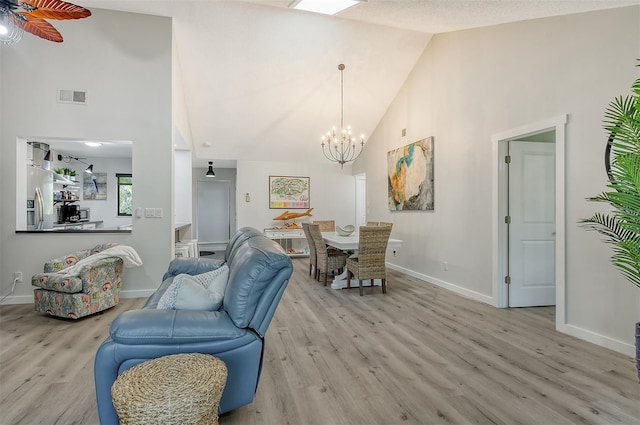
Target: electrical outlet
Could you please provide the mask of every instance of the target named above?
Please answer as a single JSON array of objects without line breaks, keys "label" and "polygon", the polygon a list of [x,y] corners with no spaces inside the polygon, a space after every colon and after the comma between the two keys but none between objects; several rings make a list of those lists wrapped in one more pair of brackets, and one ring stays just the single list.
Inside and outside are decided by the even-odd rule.
[{"label": "electrical outlet", "polygon": [[21,283],[22,281],[22,272],[14,272],[14,282]]},{"label": "electrical outlet", "polygon": [[449,269],[448,261],[447,263],[446,260],[443,264],[444,271],[448,271]]},{"label": "electrical outlet", "polygon": [[393,256],[396,257],[397,255],[397,251],[395,250],[393,250]]}]

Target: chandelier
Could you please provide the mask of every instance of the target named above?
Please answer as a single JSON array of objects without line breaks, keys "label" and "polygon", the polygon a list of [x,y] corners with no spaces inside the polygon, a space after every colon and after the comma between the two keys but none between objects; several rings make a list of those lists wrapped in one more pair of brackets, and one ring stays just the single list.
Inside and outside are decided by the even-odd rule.
[{"label": "chandelier", "polygon": [[341,64],[337,67],[341,74],[341,104],[340,127],[338,131],[335,126],[325,135],[321,139],[321,144],[323,153],[327,159],[338,163],[343,167],[345,163],[353,161],[359,157],[362,152],[365,143],[364,138],[364,134],[360,136],[359,140],[351,134],[351,126],[344,127],[344,105],[343,72],[345,68],[345,64]]}]

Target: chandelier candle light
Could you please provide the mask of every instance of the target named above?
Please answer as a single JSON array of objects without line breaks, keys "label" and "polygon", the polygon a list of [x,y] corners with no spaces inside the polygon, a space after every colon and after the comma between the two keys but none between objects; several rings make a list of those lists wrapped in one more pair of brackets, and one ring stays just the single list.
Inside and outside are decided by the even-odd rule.
[{"label": "chandelier candle light", "polygon": [[337,162],[343,167],[345,163],[353,161],[359,157],[362,152],[365,143],[364,139],[364,135],[361,135],[359,141],[351,134],[351,126],[344,127],[344,105],[343,72],[345,68],[345,64],[341,64],[337,67],[341,74],[341,108],[340,127],[339,132],[335,127],[321,138],[321,144],[325,157],[331,161]]}]

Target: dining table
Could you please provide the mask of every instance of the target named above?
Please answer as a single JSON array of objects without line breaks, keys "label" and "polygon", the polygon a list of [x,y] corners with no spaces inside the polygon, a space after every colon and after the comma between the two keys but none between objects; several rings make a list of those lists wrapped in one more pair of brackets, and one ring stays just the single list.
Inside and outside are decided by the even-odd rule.
[{"label": "dining table", "polygon": [[[355,232],[347,236],[340,235],[335,232],[322,232],[323,238],[326,244],[343,251],[353,251],[353,255],[357,254],[359,245],[359,233]],[[340,274],[334,277],[333,281],[330,285],[332,289],[342,289],[347,287],[347,271],[345,266],[345,270]],[[401,247],[403,241],[399,239],[389,238],[387,245],[387,250]],[[381,286],[382,282],[381,279],[373,279],[373,286]],[[357,279],[351,279],[351,287],[358,287],[358,283]],[[364,286],[371,286],[371,280],[366,280],[362,282]]]}]

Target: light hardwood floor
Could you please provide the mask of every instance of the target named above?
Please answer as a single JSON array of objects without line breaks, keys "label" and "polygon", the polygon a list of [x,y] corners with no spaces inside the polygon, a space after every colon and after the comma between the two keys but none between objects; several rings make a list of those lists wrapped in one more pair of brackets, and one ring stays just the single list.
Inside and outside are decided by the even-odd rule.
[{"label": "light hardwood floor", "polygon": [[[387,296],[380,293],[380,288],[365,288],[365,297],[358,296],[358,289],[334,291],[309,278],[307,259],[295,259],[295,272],[268,331],[265,359],[261,381],[254,403],[220,417],[220,424],[593,424],[640,424],[640,389],[633,359],[554,331],[554,308],[540,308],[501,310],[460,296],[394,271],[389,271]],[[93,362],[96,349],[107,334],[110,322],[122,311],[143,306],[144,299],[124,299],[115,309],[77,321],[66,321],[36,314],[30,305],[0,306],[0,424],[98,424],[93,383]]]}]

